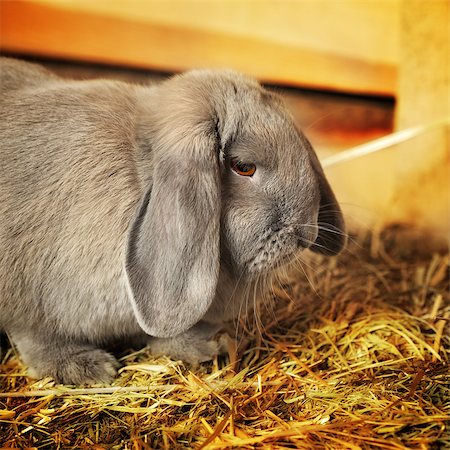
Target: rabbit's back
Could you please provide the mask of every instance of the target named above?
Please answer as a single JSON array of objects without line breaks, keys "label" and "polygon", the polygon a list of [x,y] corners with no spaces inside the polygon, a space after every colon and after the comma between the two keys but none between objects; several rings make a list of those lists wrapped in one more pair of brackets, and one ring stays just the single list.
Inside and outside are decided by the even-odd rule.
[{"label": "rabbit's back", "polygon": [[49,81],[57,79],[56,75],[39,65],[1,56],[0,61],[0,93],[3,95],[9,93],[14,90],[36,86],[39,86]]},{"label": "rabbit's back", "polygon": [[[121,264],[125,237],[130,217],[140,194],[136,177],[133,133],[135,128],[134,91],[117,82],[67,82],[54,77],[47,79],[41,78],[41,83],[26,85],[26,80],[33,71],[26,67],[21,79],[25,84],[20,88],[9,85],[10,90],[2,97],[0,115],[1,162],[0,167],[0,329],[3,322],[23,321],[23,326],[32,326],[36,323],[69,332],[72,336],[96,334],[96,339],[122,333],[121,326],[128,327],[135,322],[132,310],[124,307],[126,293],[123,285]],[[80,319],[74,323],[74,316]]]}]

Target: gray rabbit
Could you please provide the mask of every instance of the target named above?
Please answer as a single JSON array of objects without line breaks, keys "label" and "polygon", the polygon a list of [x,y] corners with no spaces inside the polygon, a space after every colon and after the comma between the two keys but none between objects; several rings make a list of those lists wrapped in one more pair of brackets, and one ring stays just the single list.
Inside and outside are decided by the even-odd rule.
[{"label": "gray rabbit", "polygon": [[304,248],[326,254],[337,254],[345,243],[343,218],[317,158],[305,136],[297,130],[279,98],[261,87],[257,82],[231,71],[191,71],[150,87],[103,80],[73,81],[60,78],[40,66],[8,58],[1,58],[0,161],[0,329],[7,333],[35,377],[50,376],[63,383],[109,382],[115,375],[119,363],[105,348],[112,343],[126,340],[148,344],[155,353],[162,353],[194,363],[211,359],[220,349],[213,337],[222,323],[237,316],[249,303],[248,295],[265,288],[258,280],[292,259]]}]

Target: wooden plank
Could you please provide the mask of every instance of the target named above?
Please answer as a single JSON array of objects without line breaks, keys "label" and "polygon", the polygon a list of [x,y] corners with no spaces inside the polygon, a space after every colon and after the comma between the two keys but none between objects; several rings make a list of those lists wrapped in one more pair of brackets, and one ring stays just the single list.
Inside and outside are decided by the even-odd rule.
[{"label": "wooden plank", "polygon": [[349,222],[363,223],[370,228],[381,228],[387,224],[402,223],[424,228],[430,231],[430,241],[435,237],[446,239],[450,243],[450,85],[449,75],[450,41],[449,29],[450,5],[447,0],[403,0],[401,12],[401,35],[398,106],[396,113],[396,133],[325,160],[326,172],[343,205]]},{"label": "wooden plank", "polygon": [[217,32],[229,35],[238,36],[334,54],[338,54],[364,61],[397,64],[399,52],[400,0],[206,0],[119,0],[97,1],[61,0],[27,0],[66,9],[88,12],[141,22],[157,23],[174,27],[195,29],[201,31]]},{"label": "wooden plank", "polygon": [[[409,127],[420,126],[430,127],[430,130],[398,150],[397,167],[397,184],[393,200],[392,219],[418,223],[445,234],[450,243],[450,63],[450,3],[446,0],[425,1],[421,0],[402,0],[399,81],[399,93],[396,114],[396,129],[401,130]],[[441,126],[433,127],[435,123],[441,123]]]},{"label": "wooden plank", "polygon": [[117,17],[98,13],[64,9],[57,6],[26,1],[8,1],[0,3],[0,50],[9,52],[102,63],[177,72],[195,67],[230,67],[244,72],[266,82],[364,94],[395,95],[396,87],[396,68],[394,64],[371,62],[332,53],[317,51],[309,48],[283,44],[253,37],[237,36],[230,34]]}]

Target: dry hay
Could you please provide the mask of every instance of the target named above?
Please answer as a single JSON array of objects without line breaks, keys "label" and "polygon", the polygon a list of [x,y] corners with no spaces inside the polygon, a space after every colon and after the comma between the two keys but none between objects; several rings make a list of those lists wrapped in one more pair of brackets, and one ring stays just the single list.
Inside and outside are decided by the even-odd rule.
[{"label": "dry hay", "polygon": [[241,326],[240,348],[237,355],[230,346],[230,357],[217,360],[194,371],[166,358],[154,359],[144,351],[125,355],[119,378],[112,386],[77,387],[55,386],[50,379],[37,382],[26,377],[24,368],[11,349],[1,363],[0,444],[7,447],[122,449],[161,448],[211,448],[388,449],[450,448],[449,423],[450,406],[448,361],[449,345],[445,329],[450,316],[449,295],[449,260],[447,251],[431,251],[429,238],[405,238],[409,230],[387,230],[381,235],[352,242],[346,252],[336,259],[318,259],[304,267],[304,272],[281,281],[275,289],[276,309],[263,311],[265,327],[249,321]]}]

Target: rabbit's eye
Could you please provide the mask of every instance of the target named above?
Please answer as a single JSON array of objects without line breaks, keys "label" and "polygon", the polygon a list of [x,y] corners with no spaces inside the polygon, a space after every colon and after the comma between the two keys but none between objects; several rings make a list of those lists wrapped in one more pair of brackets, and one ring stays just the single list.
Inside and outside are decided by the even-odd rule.
[{"label": "rabbit's eye", "polygon": [[236,158],[232,158],[230,161],[230,165],[233,171],[242,176],[251,176],[255,173],[256,169],[255,165],[251,163],[245,163],[241,161]]}]

